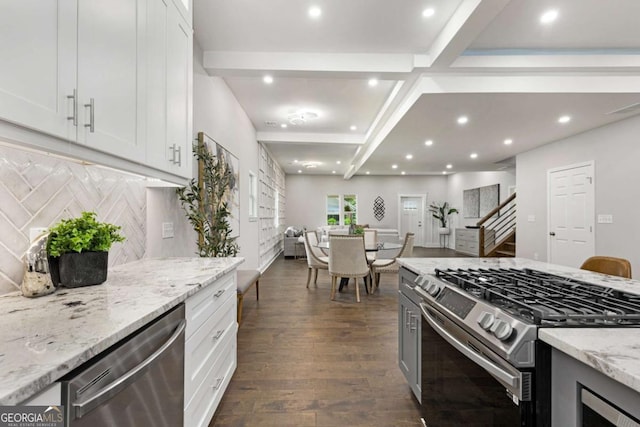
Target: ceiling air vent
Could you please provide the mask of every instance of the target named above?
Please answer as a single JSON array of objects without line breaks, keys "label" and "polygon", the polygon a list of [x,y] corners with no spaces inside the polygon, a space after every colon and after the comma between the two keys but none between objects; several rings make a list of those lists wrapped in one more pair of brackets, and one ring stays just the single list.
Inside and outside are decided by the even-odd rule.
[{"label": "ceiling air vent", "polygon": [[266,127],[277,127],[278,125],[278,123],[274,121],[265,121],[264,123]]},{"label": "ceiling air vent", "polygon": [[640,102],[638,102],[616,110],[606,113],[607,115],[620,114],[624,114],[640,112]]}]

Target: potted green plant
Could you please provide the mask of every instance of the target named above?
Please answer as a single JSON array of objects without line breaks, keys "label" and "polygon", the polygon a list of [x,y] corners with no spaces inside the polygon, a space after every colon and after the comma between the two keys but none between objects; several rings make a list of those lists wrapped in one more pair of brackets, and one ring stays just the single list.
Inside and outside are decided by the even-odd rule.
[{"label": "potted green plant", "polygon": [[458,210],[449,206],[448,202],[445,202],[441,205],[436,203],[432,203],[429,207],[429,211],[431,212],[433,217],[439,221],[440,225],[438,229],[439,234],[449,234],[450,230],[448,226],[448,219],[450,215],[458,213]]},{"label": "potted green plant", "polygon": [[50,270],[54,285],[61,285],[67,287],[76,287],[100,284],[107,280],[108,252],[113,243],[123,241],[124,237],[118,231],[122,228],[115,225],[96,221],[96,212],[83,212],[79,218],[63,219],[57,224],[50,228],[47,243],[47,253],[49,258]]},{"label": "potted green plant", "polygon": [[198,236],[198,252],[200,257],[221,257],[236,256],[239,250],[235,237],[231,237],[232,230],[229,220],[231,213],[227,201],[232,182],[235,178],[227,163],[219,160],[207,147],[203,139],[203,134],[199,134],[197,143],[193,145],[193,154],[199,163],[199,180],[192,179],[186,187],[178,188],[176,192],[188,219]]}]

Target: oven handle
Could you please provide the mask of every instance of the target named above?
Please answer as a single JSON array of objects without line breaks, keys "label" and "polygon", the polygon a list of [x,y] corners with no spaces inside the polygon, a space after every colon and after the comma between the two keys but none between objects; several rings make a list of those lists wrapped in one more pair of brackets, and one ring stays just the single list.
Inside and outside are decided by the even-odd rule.
[{"label": "oven handle", "polygon": [[420,303],[421,310],[426,320],[435,331],[450,344],[460,352],[484,369],[493,376],[501,381],[514,388],[518,387],[519,378],[512,375],[493,363],[472,350],[459,341],[437,323],[428,312],[424,303]]}]

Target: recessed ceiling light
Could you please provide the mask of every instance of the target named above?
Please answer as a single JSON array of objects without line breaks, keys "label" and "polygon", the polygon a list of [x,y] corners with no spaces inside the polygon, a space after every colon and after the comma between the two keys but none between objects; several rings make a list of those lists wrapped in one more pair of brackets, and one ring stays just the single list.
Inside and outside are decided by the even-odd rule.
[{"label": "recessed ceiling light", "polygon": [[272,84],[273,82],[273,77],[269,75],[265,75],[263,78],[263,82],[267,84]]},{"label": "recessed ceiling light", "polygon": [[370,171],[366,171],[366,175],[369,175],[370,173]]},{"label": "recessed ceiling light", "polygon": [[413,155],[412,154],[408,154],[405,156],[407,160],[411,160],[413,157]]},{"label": "recessed ceiling light", "polygon": [[463,125],[461,124],[466,124],[468,121],[468,117],[466,116],[461,116],[457,119],[457,123]]},{"label": "recessed ceiling light", "polygon": [[451,169],[452,168],[452,164],[447,164],[446,167],[447,169]]},{"label": "recessed ceiling light", "polygon": [[378,79],[374,78],[370,78],[372,79],[369,79],[368,84],[369,86],[374,87],[378,85]]},{"label": "recessed ceiling light", "polygon": [[339,164],[337,165],[341,164],[341,162],[339,159],[337,162],[336,160],[336,164]]},{"label": "recessed ceiling light", "polygon": [[398,165],[397,164],[393,164],[391,167],[393,168],[391,169],[397,169],[398,167]]},{"label": "recessed ceiling light", "polygon": [[435,14],[435,10],[432,8],[427,8],[423,10],[422,15],[422,16],[427,18],[432,16]]},{"label": "recessed ceiling light", "polygon": [[333,169],[332,174],[335,174],[337,172],[334,170]]},{"label": "recessed ceiling light", "polygon": [[302,174],[302,170],[298,170],[299,175],[301,172]]},{"label": "recessed ceiling light", "polygon": [[357,126],[353,125],[351,127],[350,125],[350,130],[353,131],[357,130]]},{"label": "recessed ceiling light", "polygon": [[445,175],[447,174],[447,171],[442,171],[442,174]]},{"label": "recessed ceiling light", "polygon": [[513,140],[511,139],[505,139],[504,142],[505,145],[511,145],[513,142]]},{"label": "recessed ceiling light", "polygon": [[281,128],[286,128],[289,126],[287,124],[283,123],[279,126],[281,126]]},{"label": "recessed ceiling light", "polygon": [[431,140],[426,140],[425,143],[426,146],[431,146],[433,145],[433,141]]},{"label": "recessed ceiling light", "polygon": [[471,153],[470,156],[470,158],[475,159],[479,156],[478,155],[477,153]]},{"label": "recessed ceiling light", "polygon": [[298,163],[298,160],[296,159],[292,162],[297,163]]},{"label": "recessed ceiling light", "polygon": [[563,123],[568,123],[571,119],[571,117],[567,115],[565,115],[558,118],[558,123],[565,124]]},{"label": "recessed ceiling light", "polygon": [[322,14],[322,10],[318,7],[316,6],[312,6],[314,7],[309,8],[308,13],[309,16],[314,19],[318,19]]},{"label": "recessed ceiling light", "polygon": [[405,175],[405,171],[401,171],[401,175]]},{"label": "recessed ceiling light", "polygon": [[558,16],[558,11],[556,10],[548,10],[543,13],[540,17],[540,23],[544,24],[548,24],[556,20]]}]

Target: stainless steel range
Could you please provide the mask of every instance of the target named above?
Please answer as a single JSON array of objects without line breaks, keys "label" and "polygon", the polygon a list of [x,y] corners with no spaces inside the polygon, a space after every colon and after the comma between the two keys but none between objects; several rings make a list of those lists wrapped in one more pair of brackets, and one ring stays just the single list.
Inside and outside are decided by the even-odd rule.
[{"label": "stainless steel range", "polygon": [[436,270],[435,275],[417,275],[408,270],[401,271],[401,284],[413,280],[414,290],[420,297],[420,309],[422,313],[421,344],[421,397],[423,421],[428,427],[461,425],[504,426],[550,426],[550,348],[536,338],[539,327],[622,327],[640,325],[640,296],[585,282],[530,269],[459,269],[454,270]]}]

